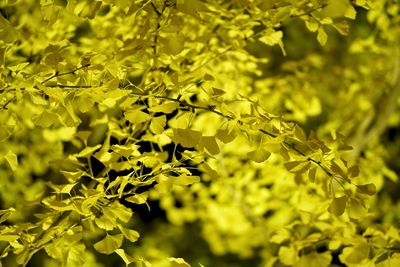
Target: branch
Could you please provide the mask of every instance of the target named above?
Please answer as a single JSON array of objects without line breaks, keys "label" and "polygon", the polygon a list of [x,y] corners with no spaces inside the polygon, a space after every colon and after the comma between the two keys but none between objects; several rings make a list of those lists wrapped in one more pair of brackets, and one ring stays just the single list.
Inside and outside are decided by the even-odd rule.
[{"label": "branch", "polygon": [[49,81],[54,78],[62,76],[71,74],[75,74],[76,71],[86,68],[90,66],[90,62],[89,64],[86,64],[80,67],[78,67],[68,72],[62,73],[58,73],[58,71],[52,76],[48,78],[41,82],[41,84],[43,84]]},{"label": "branch", "polygon": [[[191,104],[181,100],[169,97],[163,96],[149,95],[137,93],[131,93],[134,95],[144,97],[153,97],[155,98],[167,100],[179,103],[181,107],[182,106],[187,107],[192,109],[196,109],[205,110],[216,114],[229,120],[233,120],[234,118],[232,116],[226,115],[221,112],[216,110],[209,107],[200,106]],[[330,177],[334,177],[334,174],[321,163],[321,162],[314,159],[310,157],[305,153],[300,150],[294,145],[285,140],[284,139],[282,143],[300,155],[306,157],[307,161],[313,162],[314,163],[318,166]],[[263,129],[259,129],[260,132],[276,139],[277,135]],[[238,123],[244,124],[243,123],[243,122],[239,120]]]}]

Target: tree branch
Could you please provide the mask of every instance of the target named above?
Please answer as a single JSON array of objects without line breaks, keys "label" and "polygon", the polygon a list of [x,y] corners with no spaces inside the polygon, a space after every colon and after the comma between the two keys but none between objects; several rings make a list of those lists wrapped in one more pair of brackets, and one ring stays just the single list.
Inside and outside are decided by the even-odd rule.
[{"label": "tree branch", "polygon": [[86,64],[80,67],[78,67],[70,71],[64,73],[60,73],[56,72],[53,76],[51,76],[48,78],[41,82],[41,84],[43,84],[57,77],[58,77],[71,74],[75,74],[76,71],[86,68],[90,66],[90,64]]}]

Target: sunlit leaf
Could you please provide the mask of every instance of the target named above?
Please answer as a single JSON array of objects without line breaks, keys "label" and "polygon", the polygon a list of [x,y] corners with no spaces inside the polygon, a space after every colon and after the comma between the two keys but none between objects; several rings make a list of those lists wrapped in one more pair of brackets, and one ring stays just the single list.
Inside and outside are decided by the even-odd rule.
[{"label": "sunlit leaf", "polygon": [[140,235],[137,231],[130,229],[122,227],[120,227],[120,229],[125,238],[132,242],[136,242],[139,239]]},{"label": "sunlit leaf", "polygon": [[252,160],[258,163],[264,162],[265,161],[270,157],[271,153],[263,148],[261,147],[259,147],[255,150],[247,153],[247,156]]},{"label": "sunlit leaf", "polygon": [[188,264],[184,259],[180,258],[169,257],[171,258],[168,259],[171,264],[171,267],[190,267],[192,266]]},{"label": "sunlit leaf", "polygon": [[115,235],[111,235],[107,234],[105,238],[94,244],[93,247],[100,253],[109,255],[116,251],[122,244],[123,239],[123,235],[121,234]]},{"label": "sunlit leaf", "polygon": [[18,160],[17,155],[10,150],[7,153],[4,157],[7,162],[9,165],[12,171],[16,171],[18,167]]},{"label": "sunlit leaf", "polygon": [[339,216],[343,214],[345,210],[348,199],[346,196],[341,196],[343,197],[334,198],[331,203],[329,207],[329,212],[336,215],[337,216]]}]

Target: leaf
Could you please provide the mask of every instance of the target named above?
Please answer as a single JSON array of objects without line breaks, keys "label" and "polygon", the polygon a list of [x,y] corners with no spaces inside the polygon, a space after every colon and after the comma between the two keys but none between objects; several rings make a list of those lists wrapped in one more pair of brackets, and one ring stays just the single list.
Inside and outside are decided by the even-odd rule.
[{"label": "leaf", "polygon": [[157,117],[153,117],[150,124],[150,130],[155,134],[161,134],[164,130],[164,128],[166,124],[167,120],[165,115],[164,115]]},{"label": "leaf", "polygon": [[356,20],[356,15],[357,13],[355,9],[352,5],[349,4],[344,15],[346,17],[354,20],[355,18]]},{"label": "leaf", "polygon": [[360,171],[357,165],[355,165],[353,166],[348,169],[348,173],[350,177],[356,177],[358,176]]},{"label": "leaf", "polygon": [[173,141],[180,144],[184,147],[188,148],[196,146],[200,140],[201,136],[201,132],[192,130],[190,129],[185,129],[175,128],[177,129],[173,129]]},{"label": "leaf", "polygon": [[152,116],[138,109],[134,109],[136,110],[131,110],[124,113],[125,118],[132,123],[136,124],[145,122],[151,119],[152,117]]},{"label": "leaf", "polygon": [[298,260],[298,253],[293,247],[281,246],[278,254],[279,259],[283,264],[291,266]]},{"label": "leaf", "polygon": [[160,44],[161,42],[164,46],[164,50],[167,55],[176,55],[180,53],[184,48],[185,39],[184,36],[183,36],[178,33],[179,34],[175,34],[172,36],[167,37],[169,38],[160,38]]},{"label": "leaf", "polygon": [[309,178],[311,182],[315,182],[317,168],[315,167],[314,167],[310,169],[308,175]]},{"label": "leaf", "polygon": [[236,135],[234,132],[235,131],[230,131],[227,129],[224,130],[220,129],[217,131],[216,137],[224,143],[226,144],[229,143],[235,139]]},{"label": "leaf", "polygon": [[271,153],[267,151],[261,147],[259,147],[255,150],[247,153],[247,156],[252,160],[258,163],[261,163],[265,161],[270,157]]},{"label": "leaf", "polygon": [[307,139],[305,134],[303,130],[304,129],[302,129],[296,124],[294,128],[294,134],[297,139],[303,142],[305,142]]},{"label": "leaf", "polygon": [[332,256],[331,256],[330,252],[326,252],[322,253],[313,252],[306,255],[300,257],[299,261],[292,266],[297,267],[325,267],[329,266],[332,260]]},{"label": "leaf", "polygon": [[318,29],[317,39],[321,46],[324,46],[326,44],[328,37],[325,31],[322,26]]},{"label": "leaf", "polygon": [[173,180],[173,184],[175,185],[186,186],[190,185],[194,183],[200,182],[200,177],[198,176],[189,176],[185,174],[183,174],[178,177],[177,177]]},{"label": "leaf", "polygon": [[169,103],[164,103],[160,105],[154,106],[150,108],[149,109],[150,112],[161,112],[167,114],[169,114],[176,110],[179,106],[179,103],[177,102],[167,102]]},{"label": "leaf", "polygon": [[349,32],[349,26],[347,22],[345,21],[341,21],[343,22],[337,22],[331,25],[342,35],[345,36],[347,36]]},{"label": "leaf", "polygon": [[119,255],[125,263],[127,267],[130,263],[137,261],[134,258],[127,254],[126,253],[124,250],[125,249],[117,249],[116,248],[115,253]]},{"label": "leaf", "polygon": [[330,205],[328,209],[329,212],[337,216],[341,216],[344,213],[346,205],[348,200],[347,196],[341,196],[343,197],[334,198]]},{"label": "leaf", "polygon": [[350,201],[349,213],[349,217],[353,219],[361,219],[366,216],[367,211],[366,209],[359,200],[352,198]]},{"label": "leaf", "polygon": [[4,157],[7,162],[9,165],[12,171],[16,171],[18,167],[18,160],[17,155],[10,150],[9,150],[5,156]]},{"label": "leaf", "polygon": [[126,198],[125,201],[127,201],[136,204],[142,204],[146,203],[149,194],[148,190],[147,192],[140,193]]},{"label": "leaf", "polygon": [[339,256],[339,260],[340,258],[341,262],[346,264],[347,265],[357,264],[359,265],[364,259],[368,258],[370,252],[370,248],[368,244],[364,241],[362,241],[360,242],[354,246],[346,247],[342,250],[342,252]]},{"label": "leaf", "polygon": [[55,192],[55,193],[60,194],[70,194],[70,192],[72,189],[77,183],[68,184],[62,185],[56,185],[50,182],[48,182],[47,185],[52,188]]},{"label": "leaf", "polygon": [[168,258],[168,259],[171,264],[171,267],[191,267],[184,259],[180,258],[177,258],[172,257]]},{"label": "leaf", "polygon": [[136,242],[139,239],[140,235],[137,231],[130,229],[122,227],[120,227],[120,229],[125,238],[132,242]]},{"label": "leaf", "polygon": [[90,156],[101,147],[101,144],[99,144],[93,147],[89,147],[91,146],[86,147],[77,154],[74,156],[78,157],[82,157],[86,158]]},{"label": "leaf", "polygon": [[376,188],[375,184],[371,183],[363,185],[356,185],[357,189],[358,192],[362,194],[373,195],[376,193]]},{"label": "leaf", "polygon": [[259,38],[260,41],[270,46],[272,46],[278,44],[282,42],[283,34],[283,32],[281,31],[268,30],[265,35]]},{"label": "leaf", "polygon": [[122,245],[123,237],[123,235],[121,234],[115,235],[111,235],[107,234],[105,238],[98,242],[94,244],[94,249],[100,253],[109,255],[111,254]]},{"label": "leaf", "polygon": [[312,164],[308,161],[294,161],[290,162],[284,163],[285,168],[289,171],[293,173],[303,173],[308,170],[308,169],[311,165]]},{"label": "leaf", "polygon": [[220,151],[219,147],[215,139],[215,136],[202,136],[200,139],[199,145],[200,149],[204,148],[208,149],[206,150],[213,155],[218,154]]},{"label": "leaf", "polygon": [[[109,207],[105,207],[107,208],[107,211],[111,212],[113,215],[121,221],[125,223],[129,222],[129,221],[132,216],[132,210],[119,203],[118,201],[114,201]],[[104,212],[106,212],[105,210]]]},{"label": "leaf", "polygon": [[15,208],[11,208],[4,210],[0,210],[0,224],[7,220],[10,215],[17,210],[13,209]]},{"label": "leaf", "polygon": [[117,226],[116,217],[112,216],[111,217],[109,213],[106,213],[104,214],[98,218],[95,218],[95,222],[98,227],[105,230],[110,231],[112,230]]}]

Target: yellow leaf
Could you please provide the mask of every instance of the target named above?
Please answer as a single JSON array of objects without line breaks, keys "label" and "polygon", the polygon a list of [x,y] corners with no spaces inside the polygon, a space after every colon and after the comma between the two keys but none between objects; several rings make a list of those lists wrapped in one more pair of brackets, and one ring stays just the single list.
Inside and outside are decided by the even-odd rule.
[{"label": "yellow leaf", "polygon": [[173,137],[173,141],[176,143],[180,143],[182,146],[187,148],[194,147],[197,145],[201,137],[201,132],[192,130],[190,129],[185,129],[175,128],[177,129],[173,129],[174,136]]},{"label": "yellow leaf", "polygon": [[264,162],[266,160],[270,157],[271,153],[260,147],[255,150],[247,153],[247,156],[252,160],[258,163]]},{"label": "yellow leaf", "polygon": [[353,199],[351,199],[350,202],[349,213],[349,217],[353,219],[360,219],[366,216],[367,210],[362,204],[359,200]]},{"label": "yellow leaf", "polygon": [[96,218],[95,217],[95,222],[98,227],[102,229],[110,231],[114,229],[115,228],[117,224],[116,219],[116,217],[112,216],[109,215],[111,214],[106,213],[101,216],[102,217]]},{"label": "yellow leaf", "polygon": [[11,151],[8,151],[6,155],[4,157],[7,162],[9,165],[12,171],[16,171],[16,170],[18,167],[18,159],[16,154]]},{"label": "yellow leaf", "polygon": [[328,37],[322,26],[318,29],[317,39],[319,43],[323,46],[326,44]]},{"label": "yellow leaf", "polygon": [[277,45],[275,44],[280,44],[282,41],[283,36],[283,32],[281,31],[268,30],[265,35],[258,39],[262,42],[270,46]]},{"label": "yellow leaf", "polygon": [[194,183],[200,182],[200,177],[198,176],[189,176],[185,174],[183,174],[178,177],[177,177],[173,180],[173,184],[176,185],[186,186],[190,185]]},{"label": "yellow leaf", "polygon": [[140,235],[137,231],[131,229],[120,227],[120,229],[125,238],[132,242],[135,242],[139,239]]},{"label": "yellow leaf", "polygon": [[115,252],[117,254],[121,257],[124,262],[125,262],[125,263],[127,267],[130,263],[135,262],[135,259],[129,255],[127,254],[126,253],[123,249],[116,249]]},{"label": "yellow leaf", "polygon": [[145,122],[151,119],[152,117],[152,116],[138,109],[134,110],[132,110],[125,112],[124,117],[129,121],[136,124],[139,123]]},{"label": "yellow leaf", "polygon": [[180,258],[169,257],[171,258],[168,259],[171,264],[171,267],[191,267],[184,259]]},{"label": "yellow leaf", "polygon": [[376,193],[376,186],[374,184],[370,183],[371,184],[359,185],[355,186],[357,187],[357,191],[362,194],[373,195]]},{"label": "yellow leaf", "polygon": [[301,257],[300,257],[299,261],[292,266],[297,267],[325,267],[329,266],[332,260],[332,256],[331,256],[330,252],[319,253],[313,252],[308,254]]},{"label": "yellow leaf", "polygon": [[138,204],[142,204],[146,203],[149,194],[148,190],[147,192],[139,193],[141,194],[136,194],[132,196],[126,198],[125,200],[132,203]]},{"label": "yellow leaf", "polygon": [[236,136],[236,134],[232,131],[230,131],[227,129],[224,130],[220,129],[217,131],[216,137],[224,143],[228,143],[234,140]]},{"label": "yellow leaf", "polygon": [[165,115],[161,116],[152,118],[150,125],[150,130],[155,134],[161,134],[164,130],[165,125],[167,120]]},{"label": "yellow leaf", "polygon": [[335,198],[334,198],[328,209],[330,213],[337,215],[335,216],[339,216],[343,214],[345,209],[348,198],[345,196],[341,196],[343,197]]},{"label": "yellow leaf", "polygon": [[94,248],[100,253],[109,255],[110,254],[111,254],[122,245],[123,237],[123,235],[122,234],[114,235],[109,235],[107,234],[105,238],[98,242],[94,244]]},{"label": "yellow leaf", "polygon": [[298,253],[293,247],[289,247],[284,246],[280,247],[278,255],[279,259],[283,264],[291,266],[298,260]]},{"label": "yellow leaf", "polygon": [[150,108],[149,109],[150,112],[161,112],[166,114],[170,114],[171,113],[179,107],[179,103],[175,102],[167,102],[169,103],[164,103],[160,105],[154,106]]},{"label": "yellow leaf", "polygon": [[206,148],[208,152],[214,155],[219,153],[220,152],[219,147],[215,139],[215,136],[202,136],[200,139],[199,145],[200,149],[205,148]]}]

